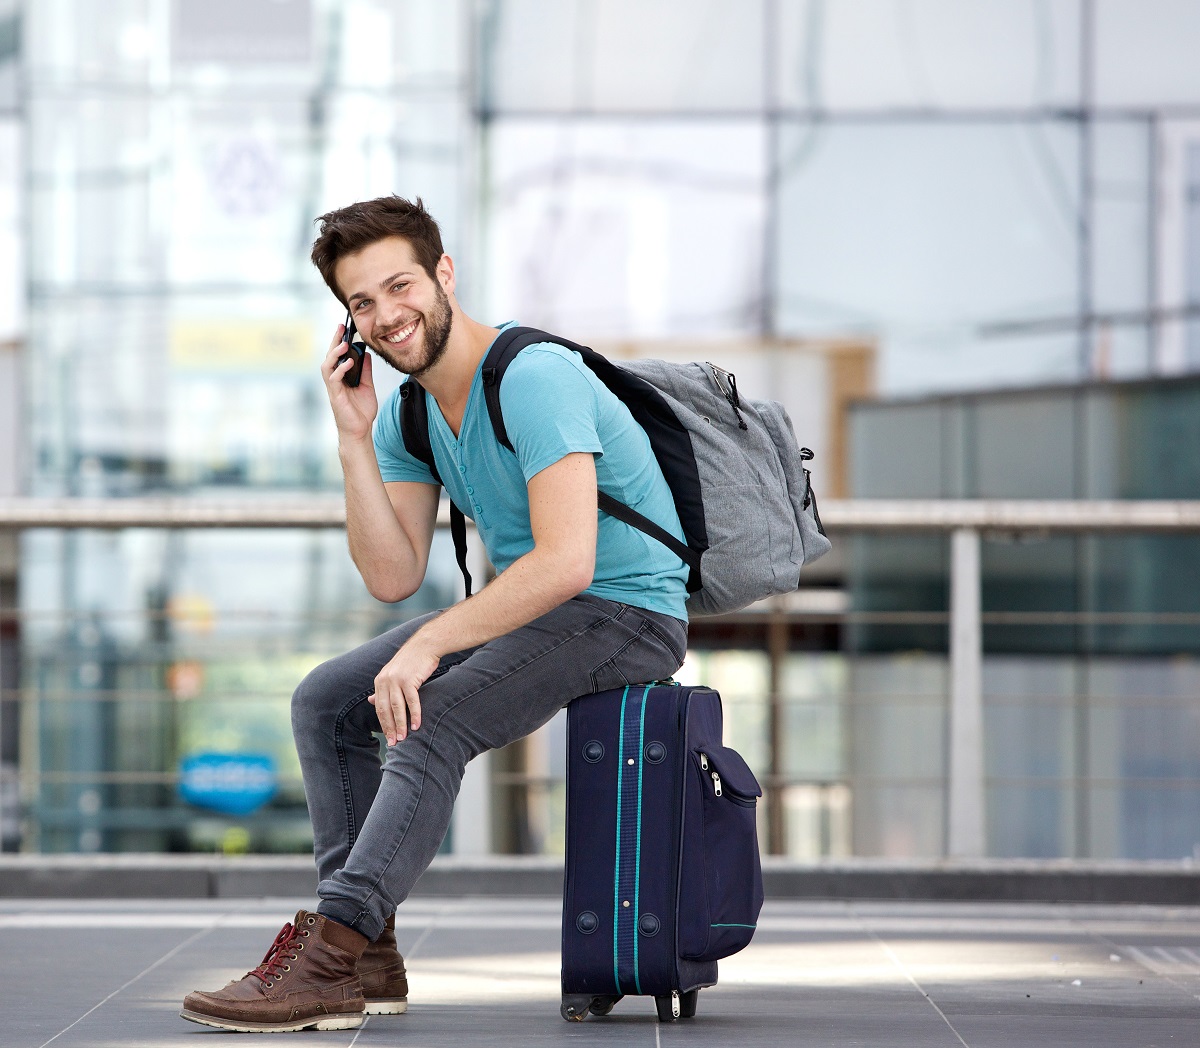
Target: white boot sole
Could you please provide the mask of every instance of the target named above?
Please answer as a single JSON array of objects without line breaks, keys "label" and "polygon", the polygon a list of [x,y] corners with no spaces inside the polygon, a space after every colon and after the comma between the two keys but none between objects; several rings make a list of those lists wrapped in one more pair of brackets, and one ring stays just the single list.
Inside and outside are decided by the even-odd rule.
[{"label": "white boot sole", "polygon": [[181,1018],[206,1026],[237,1032],[254,1033],[274,1033],[295,1032],[310,1028],[322,1031],[330,1031],[356,1029],[363,1024],[365,1013],[357,1013],[342,1015],[313,1016],[293,1023],[278,1023],[278,1024],[243,1022],[228,1020],[188,1010],[184,1010],[179,1013]]},{"label": "white boot sole", "polygon": [[394,998],[366,999],[365,1014],[372,1015],[393,1015],[406,1013],[408,1006],[407,998]]}]

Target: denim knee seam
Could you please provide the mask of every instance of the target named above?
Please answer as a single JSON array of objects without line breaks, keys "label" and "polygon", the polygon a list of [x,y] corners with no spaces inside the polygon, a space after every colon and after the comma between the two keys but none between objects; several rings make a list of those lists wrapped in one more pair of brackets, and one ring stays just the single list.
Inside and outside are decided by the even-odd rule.
[{"label": "denim knee seam", "polygon": [[337,714],[334,724],[334,739],[342,785],[347,821],[348,844],[352,848],[357,838],[357,828],[354,821],[353,792],[343,738],[344,723],[351,711],[369,697],[372,691],[368,690],[360,693],[346,703]]}]

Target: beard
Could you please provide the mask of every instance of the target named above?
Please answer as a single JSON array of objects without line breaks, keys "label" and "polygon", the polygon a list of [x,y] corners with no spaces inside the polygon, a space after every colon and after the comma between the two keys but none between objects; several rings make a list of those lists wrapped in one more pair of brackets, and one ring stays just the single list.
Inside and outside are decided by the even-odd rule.
[{"label": "beard", "polygon": [[435,281],[435,305],[429,314],[421,314],[422,338],[420,357],[414,362],[402,362],[395,353],[392,346],[385,341],[372,347],[381,358],[396,370],[413,378],[419,378],[437,364],[446,352],[453,321],[453,312],[448,297],[440,285]]}]

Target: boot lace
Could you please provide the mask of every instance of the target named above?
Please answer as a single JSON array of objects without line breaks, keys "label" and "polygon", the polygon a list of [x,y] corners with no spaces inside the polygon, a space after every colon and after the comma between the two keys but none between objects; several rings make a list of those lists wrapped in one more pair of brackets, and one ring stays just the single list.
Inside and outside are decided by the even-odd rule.
[{"label": "boot lace", "polygon": [[259,966],[249,973],[269,985],[283,976],[282,972],[291,969],[286,962],[298,959],[297,949],[303,949],[303,944],[298,942],[301,936],[307,936],[308,932],[301,930],[288,921],[283,927],[268,950]]}]

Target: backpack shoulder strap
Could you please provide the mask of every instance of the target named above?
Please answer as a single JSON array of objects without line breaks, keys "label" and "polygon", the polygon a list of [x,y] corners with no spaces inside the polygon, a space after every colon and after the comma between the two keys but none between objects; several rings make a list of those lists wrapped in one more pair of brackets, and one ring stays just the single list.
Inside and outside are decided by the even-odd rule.
[{"label": "backpack shoulder strap", "polygon": [[542,342],[552,342],[574,350],[580,348],[562,339],[536,328],[518,326],[502,331],[494,341],[482,365],[482,378],[487,412],[497,441],[509,451],[515,451],[507,434],[500,403],[500,386],[509,365],[524,348]]},{"label": "backpack shoulder strap", "polygon": [[[429,433],[429,423],[425,391],[415,379],[409,378],[401,387],[400,427],[402,440],[408,453],[428,467],[437,483],[442,484],[433,453]],[[454,502],[450,499],[450,517],[451,533],[457,561],[464,580],[466,597],[472,596],[472,578],[467,566],[467,545],[465,516]]]},{"label": "backpack shoulder strap", "polygon": [[691,569],[688,588],[691,593],[700,587],[700,554],[708,545],[699,493],[698,475],[690,486],[683,482],[671,483],[673,478],[696,470],[689,437],[659,393],[649,383],[614,364],[592,349],[536,328],[518,326],[504,330],[493,343],[482,365],[483,386],[488,414],[497,441],[510,451],[514,450],[507,434],[500,403],[500,386],[507,368],[524,348],[542,342],[550,342],[575,352],[612,392],[629,407],[636,421],[645,429],[654,430],[651,442],[657,457],[668,456],[674,468],[669,472],[664,470],[690,543],[682,542],[648,518],[603,492],[598,492],[599,509],[660,541],[685,562]]},{"label": "backpack shoulder strap", "polygon": [[399,392],[401,398],[400,417],[401,435],[406,451],[428,467],[437,483],[442,483],[433,454],[429,433],[429,424],[427,407],[424,390],[415,379],[409,378],[402,385]]},{"label": "backpack shoulder strap", "polygon": [[[578,354],[589,368],[621,399],[628,404],[647,399],[648,384],[643,380],[626,372],[592,349],[537,328],[519,326],[503,330],[493,343],[482,365],[482,376],[487,410],[494,433],[499,443],[508,450],[514,450],[507,434],[500,403],[500,386],[508,367],[521,351],[531,345],[546,342],[561,346]],[[657,393],[651,388],[648,395],[653,398]]]}]

